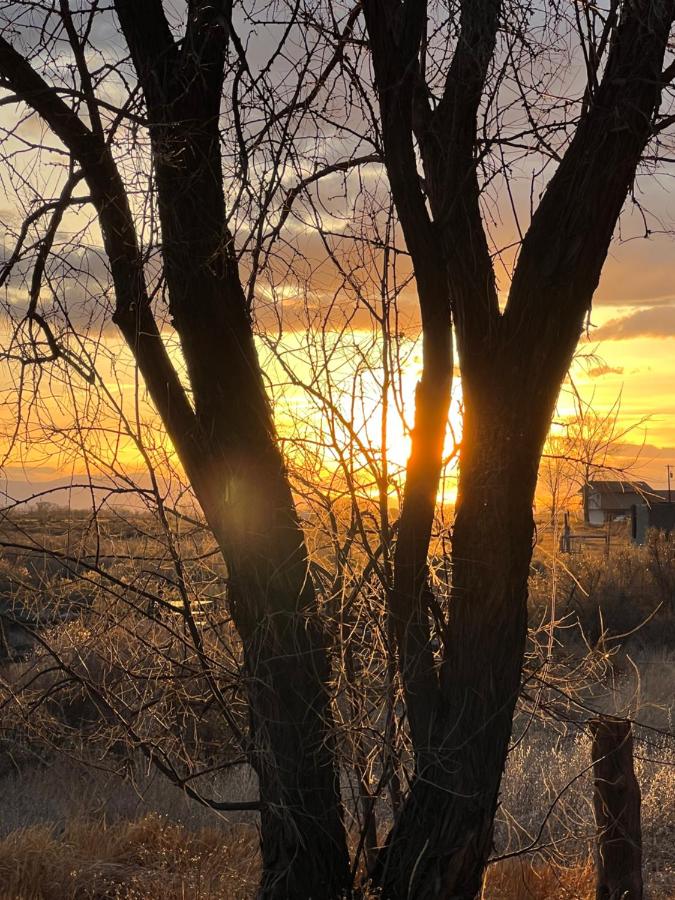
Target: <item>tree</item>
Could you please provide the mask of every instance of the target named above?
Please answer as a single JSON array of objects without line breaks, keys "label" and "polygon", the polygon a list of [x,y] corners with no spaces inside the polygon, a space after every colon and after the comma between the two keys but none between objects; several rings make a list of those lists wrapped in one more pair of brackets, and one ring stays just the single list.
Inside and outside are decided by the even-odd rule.
[{"label": "tree", "polygon": [[[115,290],[113,321],[123,335],[228,566],[230,606],[242,641],[250,711],[249,758],[260,782],[263,865],[261,897],[332,897],[347,887],[350,877],[328,688],[330,676],[325,636],[317,615],[317,599],[309,573],[306,546],[289,485],[254,344],[249,305],[228,220],[220,142],[220,111],[228,52],[240,53],[231,112],[236,125],[240,115],[235,90],[247,67],[243,48],[236,43],[230,2],[189,2],[184,33],[173,32],[160,0],[120,0],[113,5],[139,81],[120,106],[106,106],[96,93],[115,66],[92,67],[87,56],[99,3],[74,13],[66,0],[42,13],[30,3],[10,5],[29,42],[33,36],[29,15],[67,40],[75,63],[75,89],[66,83],[48,83],[35,66],[48,64],[48,50],[38,45],[34,66],[5,37],[0,37],[0,84],[11,102],[21,102],[36,112],[65,148],[71,168],[44,244],[45,254],[78,182],[85,180],[97,215]],[[130,191],[113,151],[117,132],[141,91],[145,116],[135,118],[147,129],[161,234],[161,257],[172,325],[179,338],[189,385],[189,392],[168,352],[153,310],[146,259],[141,251]],[[39,264],[26,320],[42,334],[33,344],[49,351],[33,360],[34,365],[66,355],[37,306],[42,271]],[[226,715],[227,701],[214,682],[212,692]],[[265,92],[263,83],[250,87]]]},{"label": "tree", "polygon": [[[664,72],[664,59],[675,12],[673,2],[608,3],[607,8],[584,8],[585,26],[577,19],[589,79],[569,143],[556,150],[538,128],[516,68],[516,79],[531,126],[557,164],[521,241],[505,305],[500,307],[486,227],[479,169],[491,143],[509,143],[508,135],[479,133],[479,118],[500,120],[493,107],[528,16],[546,12],[492,0],[459,3],[459,18],[435,19],[425,3],[366,0],[364,9],[381,117],[384,157],[394,199],[415,271],[424,335],[424,371],[418,387],[416,420],[397,550],[399,590],[394,591],[400,662],[416,756],[416,776],[374,873],[386,897],[475,897],[492,841],[492,827],[520,681],[526,630],[527,582],[533,535],[532,505],[539,461],[560,387],[583,327],[617,220],[647,143],[672,119],[658,116],[661,97],[674,73],[672,63]],[[458,346],[464,402],[459,488],[452,538],[452,595],[441,664],[436,666],[430,647],[425,561],[452,372],[451,315]]]},{"label": "tree", "polygon": [[616,397],[606,412],[594,411],[594,398],[584,399],[570,378],[570,390],[573,407],[572,415],[555,414],[556,432],[548,435],[539,472],[540,486],[543,490],[543,501],[547,503],[552,527],[557,530],[560,515],[579,494],[583,493],[583,519],[588,522],[588,493],[582,490],[597,474],[630,480],[639,460],[640,446],[628,460],[618,462],[623,443],[637,429],[647,423],[644,418],[626,425],[621,424],[621,393]]},{"label": "tree", "polygon": [[[27,306],[6,355],[23,371],[61,364],[86,383],[99,383],[86,353],[76,354],[78,322],[56,332],[39,296],[61,217],[73,206],[94,206],[114,287],[114,315],[227,566],[229,606],[241,640],[250,725],[240,742],[259,778],[264,897],[336,897],[352,888],[339,765],[347,756],[358,784],[362,846],[373,860],[371,875],[385,897],[473,897],[480,889],[521,675],[533,524],[531,508],[539,459],[558,391],[578,338],[621,207],[649,137],[669,121],[657,117],[660,96],[673,72],[661,75],[674,4],[656,0],[588,8],[570,30],[583,40],[589,85],[578,102],[561,100],[559,121],[549,122],[536,73],[544,64],[526,30],[529,5],[482,0],[431,9],[413,0],[371,0],[347,10],[291,4],[285,21],[278,8],[190,0],[181,23],[171,3],[114,0],[123,51],[106,58],[97,22],[110,26],[109,9],[24,1],[8,6],[0,46],[2,102],[32,108],[60,144],[42,138],[36,149],[61,158],[59,195],[27,210],[1,281],[21,269],[27,236],[49,217],[35,244]],[[296,197],[323,176],[380,160],[381,144],[396,210],[415,272],[423,329],[423,360],[403,505],[397,526],[388,520],[386,468],[330,396],[318,397],[332,442],[343,428],[377,481],[377,527],[364,526],[356,465],[342,453],[338,465],[350,506],[343,529],[329,488],[317,491],[337,563],[333,574],[308,559],[308,529],[301,525],[254,343],[252,308],[259,271],[278,264],[274,251]],[[557,166],[520,247],[506,308],[500,308],[486,225],[486,184],[508,182],[509,162],[493,163],[511,147]],[[452,603],[434,589],[428,563],[452,383],[453,326],[459,351],[465,411],[457,511],[452,538]],[[396,767],[396,693],[389,635],[394,631],[416,771],[405,797],[393,778],[394,828],[379,852],[370,826],[377,793]],[[167,525],[165,543],[179,584],[192,655],[223,720],[232,720],[216,643],[206,645],[184,589],[184,570]],[[308,115],[349,137],[347,158],[326,158],[308,171],[299,162],[308,143],[312,163],[335,134],[307,134]],[[508,130],[509,104],[493,113],[504,79],[523,94],[525,135]],[[333,659],[317,588],[326,585],[327,605],[337,605],[340,637]],[[380,785],[370,786],[364,733],[383,750]],[[391,323],[385,258],[378,321],[386,350]],[[369,679],[381,679],[385,704],[358,712]],[[324,346],[311,379],[309,390],[329,371],[334,348]],[[380,116],[373,115],[372,93],[362,65],[371,52]],[[171,778],[175,773],[156,749],[138,736],[135,741]],[[365,229],[357,240],[399,254],[394,237],[377,242]],[[377,626],[377,664],[360,667],[358,652],[374,645]],[[324,100],[329,81],[358,109]],[[152,487],[163,528],[170,516],[153,475]],[[37,174],[32,166],[15,177],[29,194]],[[16,128],[9,136],[32,154],[37,146]],[[321,241],[330,255],[320,202],[315,205]],[[564,4],[534,10],[563,22]],[[388,369],[382,381],[382,428],[386,430]],[[377,600],[362,615],[352,600],[373,595]],[[180,773],[175,779],[195,799],[205,800]],[[358,570],[350,549],[357,533],[362,543]],[[341,740],[351,726],[354,746],[342,756]],[[536,72],[530,90],[519,77],[529,66]],[[330,662],[339,654],[346,660],[337,678]],[[138,596],[160,607],[162,598],[147,592]],[[235,809],[243,804],[215,801],[214,808]],[[171,334],[179,337],[181,354],[171,351]],[[85,679],[100,706],[107,700]],[[275,46],[256,44],[259,31]],[[288,168],[298,180],[287,189]],[[90,194],[74,193],[83,180]],[[161,319],[166,294],[169,322]]]}]

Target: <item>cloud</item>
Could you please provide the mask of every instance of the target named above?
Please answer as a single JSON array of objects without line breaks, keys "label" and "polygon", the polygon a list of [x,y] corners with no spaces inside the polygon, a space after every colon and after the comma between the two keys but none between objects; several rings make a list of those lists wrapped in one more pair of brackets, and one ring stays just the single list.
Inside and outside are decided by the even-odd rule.
[{"label": "cloud", "polygon": [[592,334],[593,341],[608,340],[624,340],[645,337],[661,339],[675,337],[675,306],[653,306],[648,308],[638,310],[625,316],[612,319],[595,330]]},{"label": "cloud", "polygon": [[637,308],[664,306],[669,306],[675,303],[675,298],[672,293],[661,296],[653,296],[641,297],[637,295],[633,295],[621,297],[614,296],[608,297],[594,298],[594,308],[600,306],[624,307]]},{"label": "cloud", "polygon": [[[675,302],[673,286],[675,279],[675,267],[673,263],[672,236],[668,234],[653,235],[647,240],[615,241],[603,270],[600,284],[594,298],[594,306],[629,306],[645,308]],[[640,223],[635,221],[629,231],[633,234],[639,233]],[[659,215],[670,217],[671,211],[663,207]],[[653,197],[655,207],[664,202],[662,198]]]},{"label": "cloud", "polygon": [[672,460],[675,456],[675,447],[669,446],[658,446],[652,443],[619,442],[612,449],[613,454],[624,457],[642,454],[646,457],[655,459]]},{"label": "cloud", "polygon": [[606,364],[602,364],[591,368],[587,371],[588,376],[592,378],[597,378],[612,374],[622,375],[624,372],[624,367],[619,366],[615,367]]}]

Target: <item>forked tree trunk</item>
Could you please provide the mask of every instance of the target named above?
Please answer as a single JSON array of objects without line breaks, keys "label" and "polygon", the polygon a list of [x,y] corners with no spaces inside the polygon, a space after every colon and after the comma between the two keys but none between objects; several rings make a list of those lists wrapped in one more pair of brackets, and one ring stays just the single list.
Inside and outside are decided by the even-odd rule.
[{"label": "forked tree trunk", "polygon": [[[308,565],[307,550],[280,452],[241,289],[230,272],[214,273],[213,255],[193,253],[193,261],[171,243],[164,249],[174,317],[188,362],[202,432],[211,436],[201,462],[205,475],[194,486],[216,536],[229,569],[229,596],[234,620],[243,643],[253,745],[251,760],[260,781],[263,872],[260,896],[266,898],[337,897],[349,883],[349,868],[340,796],[333,721],[329,697],[330,665]],[[181,202],[173,186],[170,219],[196,215],[195,204],[217,185],[201,184],[195,176],[187,182],[190,210]],[[194,290],[204,310],[204,322],[196,328],[192,299]],[[165,234],[179,242],[184,240],[185,228],[166,227]],[[169,212],[161,220],[169,225]]]},{"label": "forked tree trunk", "polygon": [[480,426],[473,430],[469,411],[460,466],[460,482],[453,538],[453,584],[447,648],[441,672],[440,697],[434,718],[432,740],[374,874],[386,900],[460,900],[472,900],[480,891],[485,864],[491,848],[494,814],[512,726],[512,716],[519,691],[527,622],[527,581],[532,544],[533,522],[531,505],[538,461],[536,442],[518,447],[517,429],[483,411]]},{"label": "forked tree trunk", "polygon": [[[196,416],[206,439],[201,461],[202,473],[193,484],[228,565],[231,611],[243,644],[252,738],[251,762],[259,776],[263,870],[260,892],[261,899],[339,897],[349,884],[349,864],[341,806],[333,720],[329,698],[330,664],[308,565],[307,550],[277,439],[236,267],[222,219],[224,207],[216,153],[206,172],[196,161],[206,155],[203,146],[183,141],[195,163],[180,181],[174,168],[159,178],[165,261],[174,322],[182,343],[194,391]],[[209,198],[221,194],[221,204],[208,219]]]},{"label": "forked tree trunk", "polygon": [[228,30],[223,26],[226,3],[192,2],[183,46],[176,45],[159,0],[117,0],[115,6],[146,98],[162,228],[163,256],[173,322],[181,340],[192,392],[191,402],[169,357],[153,314],[128,195],[103,134],[89,129],[18,52],[0,36],[0,70],[16,92],[42,116],[82,166],[98,216],[116,290],[115,320],[135,357],[147,387],[227,563],[233,617],[242,639],[251,719],[251,760],[260,780],[263,865],[261,898],[334,898],[348,890],[350,875],[329,696],[330,665],[309,570],[305,543],[276,436],[226,218],[218,127]]},{"label": "forked tree trunk", "polygon": [[[610,30],[604,71],[523,238],[505,308],[501,309],[484,224],[476,165],[479,157],[477,119],[494,53],[502,10],[500,0],[462,0],[456,46],[442,89],[428,83],[426,67],[428,19],[426,6],[410,0],[366,0],[364,7],[381,113],[387,172],[417,279],[422,316],[430,303],[429,284],[438,284],[438,259],[445,265],[461,364],[465,414],[457,511],[453,535],[453,585],[445,652],[427,752],[417,755],[417,774],[374,872],[385,898],[472,898],[478,893],[491,843],[494,816],[520,678],[526,630],[527,577],[533,537],[532,502],[541,449],[559,390],[590,307],[618,216],[650,135],[663,85],[664,53],[675,14],[673,0],[642,0],[621,4],[615,27]],[[409,690],[406,696],[418,699],[424,717],[428,700]],[[420,184],[417,152],[424,166],[424,190]],[[417,711],[407,710],[415,736]]]}]

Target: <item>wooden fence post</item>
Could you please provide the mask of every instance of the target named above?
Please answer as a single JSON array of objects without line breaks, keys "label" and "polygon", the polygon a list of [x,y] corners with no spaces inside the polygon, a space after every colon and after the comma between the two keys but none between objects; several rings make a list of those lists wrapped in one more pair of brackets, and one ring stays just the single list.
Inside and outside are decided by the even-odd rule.
[{"label": "wooden fence post", "polygon": [[594,773],[594,794],[593,799],[597,832],[596,864],[597,868],[596,900],[643,900],[641,824],[640,815],[641,796],[633,765],[633,742],[630,721],[599,716],[589,722],[592,736],[592,757]]}]

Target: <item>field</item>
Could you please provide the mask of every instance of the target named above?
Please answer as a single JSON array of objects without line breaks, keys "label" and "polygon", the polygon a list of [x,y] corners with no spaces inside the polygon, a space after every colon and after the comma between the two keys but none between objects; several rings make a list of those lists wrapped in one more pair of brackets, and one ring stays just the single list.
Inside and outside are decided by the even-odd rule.
[{"label": "field", "polygon": [[[0,571],[3,623],[0,682],[3,717],[0,729],[0,897],[10,900],[29,898],[253,898],[259,866],[255,812],[217,812],[189,797],[154,765],[153,757],[173,760],[173,766],[201,796],[254,800],[256,780],[212,708],[178,623],[184,621],[167,547],[151,521],[136,514],[118,514],[94,525],[85,516],[51,513],[4,517]],[[516,719],[495,834],[495,849],[482,896],[495,900],[594,897],[592,785],[587,718],[598,711],[629,717],[634,723],[635,763],[642,794],[644,874],[648,899],[675,898],[675,783],[672,698],[675,694],[675,563],[672,544],[662,539],[640,549],[618,539],[607,556],[592,549],[560,558],[551,540],[542,539],[534,558],[531,582],[531,633],[523,694]],[[192,613],[212,656],[227,653],[234,672],[237,661],[229,620],[221,608],[223,575],[206,537],[195,524],[181,535],[191,597],[199,597]],[[359,833],[358,793],[353,786],[353,733],[344,731],[344,789],[356,847]],[[378,837],[385,836],[391,811],[384,793],[377,800]],[[232,689],[233,728],[245,721],[241,697]],[[122,721],[119,711],[135,706],[135,718]],[[373,753],[368,776],[375,780],[379,763]]]}]

